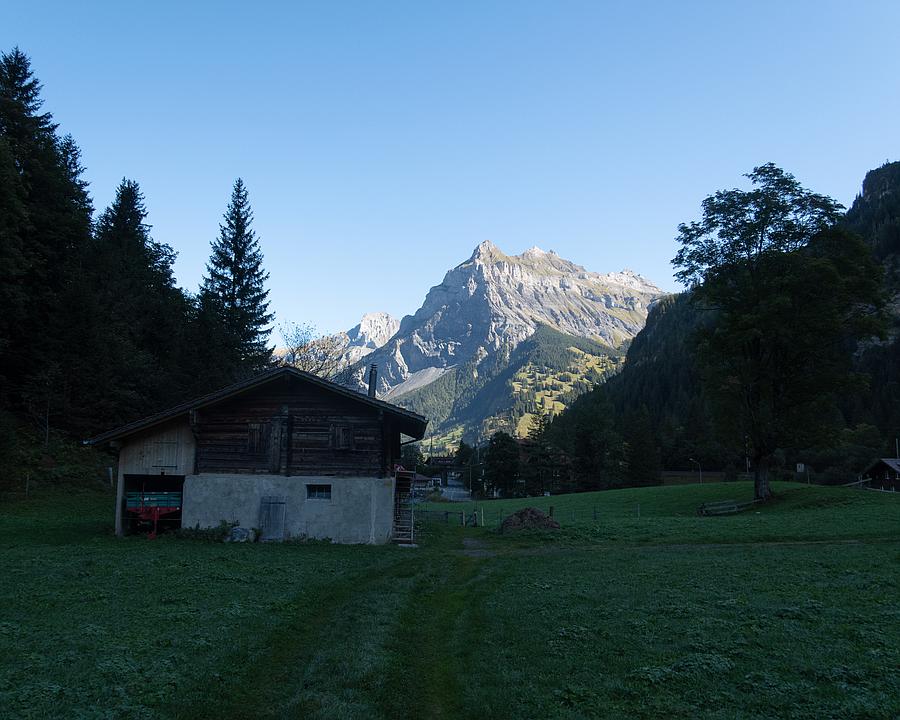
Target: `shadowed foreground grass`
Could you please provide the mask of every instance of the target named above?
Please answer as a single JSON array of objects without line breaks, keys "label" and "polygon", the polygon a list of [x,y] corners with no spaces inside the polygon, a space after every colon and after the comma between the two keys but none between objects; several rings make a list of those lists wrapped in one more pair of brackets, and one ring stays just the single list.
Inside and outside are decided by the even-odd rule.
[{"label": "shadowed foreground grass", "polygon": [[[693,514],[701,501],[734,496],[734,484],[632,490],[552,498],[556,508],[603,506],[558,533],[503,536],[494,531],[428,524],[420,549],[313,544],[225,545],[173,539],[112,538],[109,495],[47,496],[2,508],[0,527],[0,715],[25,718],[432,718],[473,717],[894,718],[900,714],[900,496],[836,489],[782,485],[779,502],[745,515],[700,519]],[[624,512],[640,501],[641,518]]]}]

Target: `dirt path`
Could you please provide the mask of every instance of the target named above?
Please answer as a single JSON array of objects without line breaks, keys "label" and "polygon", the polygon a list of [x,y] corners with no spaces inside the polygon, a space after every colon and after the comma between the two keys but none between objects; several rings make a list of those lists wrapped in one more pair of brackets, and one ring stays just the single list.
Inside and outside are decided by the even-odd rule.
[{"label": "dirt path", "polygon": [[[463,542],[466,549],[442,554],[436,564],[434,555],[398,620],[393,650],[394,662],[386,668],[379,704],[383,717],[413,720],[420,718],[465,718],[465,692],[472,654],[479,646],[475,639],[488,628],[483,599],[491,583],[486,581],[490,573],[483,572],[484,564],[477,559],[487,556],[486,544],[476,540],[476,545]],[[410,667],[415,667],[414,680],[411,685]],[[470,552],[480,553],[471,557]]]},{"label": "dirt path", "polygon": [[462,554],[467,557],[476,558],[484,558],[495,557],[496,553],[488,549],[489,545],[483,540],[472,537],[465,537],[463,540],[463,547]]},{"label": "dirt path", "polygon": [[[284,622],[271,629],[269,636],[261,646],[264,651],[254,650],[240,661],[233,662],[234,671],[223,684],[216,686],[216,702],[196,705],[176,703],[170,711],[172,717],[194,720],[216,720],[220,718],[249,719],[257,720],[270,718],[305,717],[306,713],[298,706],[298,680],[306,674],[314,661],[319,647],[330,642],[332,626],[348,608],[353,608],[368,591],[406,573],[409,564],[403,560],[342,577],[316,594],[301,594],[287,603]],[[309,607],[316,607],[318,612],[310,613]],[[304,690],[302,682],[299,689]]]}]

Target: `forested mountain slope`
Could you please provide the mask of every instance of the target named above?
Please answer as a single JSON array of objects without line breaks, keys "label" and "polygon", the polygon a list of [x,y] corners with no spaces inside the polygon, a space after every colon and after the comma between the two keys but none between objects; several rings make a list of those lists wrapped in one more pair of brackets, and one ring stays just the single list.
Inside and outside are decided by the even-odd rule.
[{"label": "forested mountain slope", "polygon": [[[627,464],[623,457],[628,445],[627,428],[643,424],[665,469],[696,469],[699,463],[707,469],[743,471],[747,463],[741,436],[713,421],[714,410],[701,374],[703,349],[697,330],[715,326],[715,313],[699,307],[687,293],[659,300],[650,312],[645,328],[633,339],[621,372],[577,401],[551,424],[550,436],[570,453],[588,476],[621,477]],[[893,454],[894,438],[900,435],[900,222],[900,163],[890,163],[867,174],[861,192],[843,220],[843,226],[861,236],[884,271],[883,288],[889,298],[887,339],[863,342],[854,355],[853,369],[867,379],[841,395],[832,419],[835,431],[831,441],[820,446],[784,448],[780,455],[781,471],[789,474],[797,462],[805,462],[824,480],[852,479],[872,456]]]},{"label": "forested mountain slope", "polygon": [[357,367],[356,382],[361,389],[366,383],[366,364],[375,363],[379,365],[378,388],[380,396],[426,414],[438,434],[468,432],[473,439],[500,427],[515,432],[527,414],[560,412],[566,402],[615,368],[620,347],[643,327],[650,304],[662,293],[656,286],[630,271],[602,274],[592,272],[553,253],[534,247],[517,256],[507,255],[490,242],[482,242],[469,259],[446,273],[443,282],[430,290],[419,311],[403,319],[398,331],[387,344],[372,353]]}]

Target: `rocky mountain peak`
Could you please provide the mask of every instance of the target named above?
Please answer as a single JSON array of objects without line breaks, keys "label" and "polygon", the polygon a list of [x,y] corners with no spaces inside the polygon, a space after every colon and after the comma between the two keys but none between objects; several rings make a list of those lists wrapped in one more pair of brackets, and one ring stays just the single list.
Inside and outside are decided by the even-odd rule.
[{"label": "rocky mountain peak", "polygon": [[359,324],[346,333],[351,345],[375,349],[384,345],[397,331],[400,325],[399,321],[386,312],[375,312],[364,314]]},{"label": "rocky mountain peak", "polygon": [[511,349],[532,335],[541,324],[564,334],[591,339],[613,348],[635,335],[644,326],[649,304],[663,292],[650,282],[629,271],[604,275],[588,271],[554,253],[534,247],[517,256],[507,255],[489,240],[478,245],[469,259],[447,272],[442,282],[428,292],[420,309],[413,315],[404,317],[399,329],[369,360],[380,365],[379,391],[394,397],[434,381],[450,369],[471,361],[479,363],[504,348]]},{"label": "rocky mountain peak", "polygon": [[475,248],[470,258],[469,262],[480,262],[484,263],[502,259],[506,257],[492,241],[488,240],[484,240]]},{"label": "rocky mountain peak", "polygon": [[340,367],[352,366],[371,353],[384,346],[399,328],[400,322],[389,314],[384,312],[364,313],[359,324],[347,331],[334,335],[335,349],[341,354]]}]

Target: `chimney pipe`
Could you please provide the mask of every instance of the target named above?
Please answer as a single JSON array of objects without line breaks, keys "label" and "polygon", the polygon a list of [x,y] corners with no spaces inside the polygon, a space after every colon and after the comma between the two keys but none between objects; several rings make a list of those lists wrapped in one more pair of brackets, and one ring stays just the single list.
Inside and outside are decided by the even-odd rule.
[{"label": "chimney pipe", "polygon": [[377,370],[377,364],[372,363],[370,366],[368,384],[368,397],[372,398],[376,398]]}]

